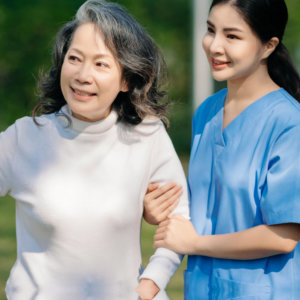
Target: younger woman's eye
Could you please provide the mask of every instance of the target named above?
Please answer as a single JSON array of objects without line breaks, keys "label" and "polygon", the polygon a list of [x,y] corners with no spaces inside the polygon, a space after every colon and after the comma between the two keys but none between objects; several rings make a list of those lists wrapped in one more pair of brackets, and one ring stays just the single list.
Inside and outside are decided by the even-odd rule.
[{"label": "younger woman's eye", "polygon": [[209,33],[214,33],[214,32],[213,28],[209,27],[207,29],[208,34]]},{"label": "younger woman's eye", "polygon": [[72,61],[79,61],[79,58],[73,55],[69,55],[69,60]]},{"label": "younger woman's eye", "polygon": [[237,39],[239,38],[235,35],[230,34],[226,36],[228,37],[226,38],[233,39]]}]

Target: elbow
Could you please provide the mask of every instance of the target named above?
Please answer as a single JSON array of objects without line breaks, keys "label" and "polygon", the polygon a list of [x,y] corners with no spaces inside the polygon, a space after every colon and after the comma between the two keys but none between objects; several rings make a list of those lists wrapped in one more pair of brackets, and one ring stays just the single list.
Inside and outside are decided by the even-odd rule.
[{"label": "elbow", "polygon": [[283,254],[288,254],[294,251],[298,243],[298,241],[290,240],[288,240],[284,242],[281,248],[282,248],[280,252]]}]

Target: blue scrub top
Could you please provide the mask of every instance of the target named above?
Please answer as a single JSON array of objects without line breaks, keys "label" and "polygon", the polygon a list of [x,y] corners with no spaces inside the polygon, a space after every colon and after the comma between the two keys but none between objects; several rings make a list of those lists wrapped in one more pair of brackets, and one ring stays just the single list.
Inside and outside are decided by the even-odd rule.
[{"label": "blue scrub top", "polygon": [[[223,130],[223,112],[227,89],[224,89],[206,100],[197,110],[193,119],[193,138],[188,179],[191,203],[191,220],[197,232],[202,235],[209,235],[231,233],[247,229],[261,224],[300,223],[300,104],[283,89],[272,92],[252,103]],[[253,260],[240,260],[218,259],[201,256],[189,256],[187,270],[185,274],[185,300],[225,299],[246,300],[300,299],[300,245],[291,253]]]}]

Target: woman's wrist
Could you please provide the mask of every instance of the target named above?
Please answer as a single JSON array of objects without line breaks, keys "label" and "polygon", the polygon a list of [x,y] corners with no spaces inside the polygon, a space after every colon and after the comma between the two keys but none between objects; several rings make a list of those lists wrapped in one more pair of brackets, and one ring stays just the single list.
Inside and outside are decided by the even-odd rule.
[{"label": "woman's wrist", "polygon": [[152,299],[155,297],[160,290],[156,283],[153,280],[145,278],[142,278],[136,290],[136,291],[141,299],[141,300]]}]

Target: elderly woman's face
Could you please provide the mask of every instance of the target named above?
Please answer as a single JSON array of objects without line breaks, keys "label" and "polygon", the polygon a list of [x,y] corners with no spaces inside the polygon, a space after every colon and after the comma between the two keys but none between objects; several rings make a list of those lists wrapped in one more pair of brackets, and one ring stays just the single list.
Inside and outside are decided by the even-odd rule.
[{"label": "elderly woman's face", "polygon": [[126,82],[122,78],[122,69],[120,65],[109,49],[105,45],[103,37],[100,30],[96,30],[94,24],[90,23],[86,23],[78,27],[74,34],[72,42],[67,52],[62,66],[61,77],[61,87],[63,95],[71,110],[74,117],[82,120],[91,122],[98,121],[105,118],[109,115],[112,104],[120,91],[125,92],[128,90]]}]

